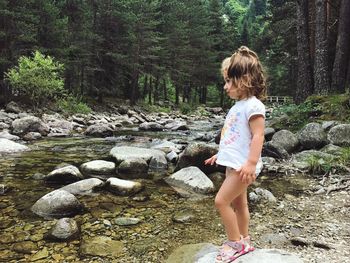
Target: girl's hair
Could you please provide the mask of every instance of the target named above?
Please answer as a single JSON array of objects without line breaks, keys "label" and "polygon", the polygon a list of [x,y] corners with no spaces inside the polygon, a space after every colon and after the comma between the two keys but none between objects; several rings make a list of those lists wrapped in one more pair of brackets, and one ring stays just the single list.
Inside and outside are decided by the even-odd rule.
[{"label": "girl's hair", "polygon": [[256,53],[245,46],[241,46],[230,58],[230,64],[227,73],[228,77],[233,79],[233,82],[237,89],[238,89],[239,99],[245,99],[254,96],[261,100],[265,99],[266,95],[266,80],[264,75],[264,71],[260,61]]},{"label": "girl's hair", "polygon": [[231,57],[227,57],[222,61],[221,66],[221,73],[224,77],[224,73],[226,72],[226,74],[230,65]]}]

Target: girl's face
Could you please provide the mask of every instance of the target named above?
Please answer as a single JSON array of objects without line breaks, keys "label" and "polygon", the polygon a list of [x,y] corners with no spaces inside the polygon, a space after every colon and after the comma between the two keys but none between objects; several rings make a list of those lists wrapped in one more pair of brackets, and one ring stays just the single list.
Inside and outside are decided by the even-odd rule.
[{"label": "girl's face", "polygon": [[227,72],[224,72],[223,76],[225,81],[224,89],[228,96],[232,99],[237,99],[239,98],[237,89],[234,83],[233,84],[233,79],[229,78],[228,79]]}]

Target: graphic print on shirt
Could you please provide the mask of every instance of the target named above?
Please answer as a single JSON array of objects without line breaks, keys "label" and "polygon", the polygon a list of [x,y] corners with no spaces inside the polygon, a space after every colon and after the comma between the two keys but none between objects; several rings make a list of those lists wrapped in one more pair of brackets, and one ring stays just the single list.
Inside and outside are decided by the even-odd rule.
[{"label": "graphic print on shirt", "polygon": [[226,121],[221,133],[221,142],[226,145],[233,143],[236,139],[240,136],[238,128],[238,124],[240,121],[241,113],[239,112],[233,112]]}]

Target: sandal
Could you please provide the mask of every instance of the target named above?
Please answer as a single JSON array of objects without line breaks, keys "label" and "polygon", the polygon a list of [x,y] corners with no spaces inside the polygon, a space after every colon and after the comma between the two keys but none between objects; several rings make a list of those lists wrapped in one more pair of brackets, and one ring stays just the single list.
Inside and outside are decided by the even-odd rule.
[{"label": "sandal", "polygon": [[243,241],[243,240],[239,241],[235,241],[237,242],[231,241],[226,241],[222,246],[219,253],[216,258],[216,263],[227,263],[231,262],[235,260],[239,257],[249,252],[250,251],[245,251],[245,245]]},{"label": "sandal", "polygon": [[241,241],[242,239],[245,247],[244,251],[245,250],[248,254],[248,252],[251,252],[255,250],[255,249],[252,244],[251,241],[250,236],[245,237],[241,236]]}]

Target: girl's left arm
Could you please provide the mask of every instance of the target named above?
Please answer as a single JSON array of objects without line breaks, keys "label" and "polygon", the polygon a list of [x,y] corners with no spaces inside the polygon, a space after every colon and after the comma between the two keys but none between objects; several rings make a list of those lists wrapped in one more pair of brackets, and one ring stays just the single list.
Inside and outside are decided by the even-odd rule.
[{"label": "girl's left arm", "polygon": [[255,172],[257,163],[260,157],[264,140],[264,134],[265,120],[263,115],[253,115],[249,121],[250,128],[252,135],[252,139],[250,147],[250,150],[247,162],[241,167],[240,172],[240,177],[242,182],[249,184],[253,182],[256,178]]}]

